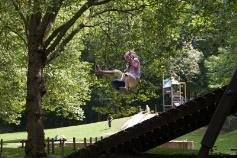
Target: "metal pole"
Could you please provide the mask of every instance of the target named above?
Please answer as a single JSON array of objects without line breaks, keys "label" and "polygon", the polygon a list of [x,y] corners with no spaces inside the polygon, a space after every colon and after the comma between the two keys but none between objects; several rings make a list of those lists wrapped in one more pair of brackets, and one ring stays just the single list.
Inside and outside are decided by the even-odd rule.
[{"label": "metal pole", "polygon": [[172,79],[171,81],[171,89],[170,87],[171,91],[170,95],[171,93],[171,108],[174,108],[173,99],[173,90]]},{"label": "metal pole", "polygon": [[84,141],[84,146],[86,149],[87,145],[87,141],[85,136]]},{"label": "metal pole", "polygon": [[0,158],[2,158],[3,150],[3,139],[1,139],[0,148]]},{"label": "metal pole", "polygon": [[76,139],[77,138],[73,137],[73,149],[75,152],[76,148]]},{"label": "metal pole", "polygon": [[163,106],[162,104],[163,108],[163,112],[165,112],[165,104],[164,97],[165,99],[164,94],[164,73],[162,76],[162,96]]},{"label": "metal pole", "polygon": [[49,155],[50,151],[50,139],[51,138],[47,137],[47,152]]},{"label": "metal pole", "polygon": [[61,144],[61,157],[63,158],[64,156],[64,148],[65,140],[63,139],[61,140],[60,138]]},{"label": "metal pole", "polygon": [[54,139],[53,138],[51,139],[52,143],[51,141],[52,145],[52,154],[56,153],[55,152],[54,147]]},{"label": "metal pole", "polygon": [[90,137],[89,142],[90,140],[90,146],[92,143],[92,137]]},{"label": "metal pole", "polygon": [[235,105],[237,96],[237,71],[236,71],[224,93],[220,100],[216,110],[212,118],[205,134],[201,143],[202,144],[201,148],[199,152],[198,158],[207,158],[209,151],[213,146],[220,131],[222,127],[227,116],[228,116]]},{"label": "metal pole", "polygon": [[186,97],[186,82],[184,82],[184,102],[186,103],[187,102]]},{"label": "metal pole", "polygon": [[182,92],[181,88],[183,87],[181,87],[182,85],[179,81],[179,105],[183,104],[182,103]]}]

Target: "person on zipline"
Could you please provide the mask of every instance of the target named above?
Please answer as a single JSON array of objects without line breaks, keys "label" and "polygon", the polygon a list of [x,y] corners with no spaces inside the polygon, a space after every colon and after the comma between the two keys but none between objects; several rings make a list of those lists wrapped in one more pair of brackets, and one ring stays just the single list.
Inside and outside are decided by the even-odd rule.
[{"label": "person on zipline", "polygon": [[137,86],[141,76],[140,65],[139,57],[138,56],[134,51],[130,50],[131,51],[127,51],[124,55],[124,58],[126,62],[126,68],[123,73],[121,71],[116,69],[112,70],[102,70],[97,64],[96,67],[96,71],[95,69],[96,74],[101,75],[115,75],[119,77],[121,79],[115,79],[111,81],[113,88],[119,91],[129,92],[128,91],[129,89]]}]

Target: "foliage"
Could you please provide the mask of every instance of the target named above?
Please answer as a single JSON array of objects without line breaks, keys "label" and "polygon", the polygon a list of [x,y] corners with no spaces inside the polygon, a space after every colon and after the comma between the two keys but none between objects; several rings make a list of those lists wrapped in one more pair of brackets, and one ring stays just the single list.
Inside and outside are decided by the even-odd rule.
[{"label": "foliage", "polygon": [[[83,47],[74,40],[77,38],[82,42],[81,38],[82,32],[86,34],[84,41],[86,47],[84,51],[89,56],[99,60],[104,65],[117,66],[122,70],[123,61],[117,60],[126,50],[134,48],[141,58],[142,65],[144,65],[142,71],[146,72],[139,87],[131,93],[127,95],[122,94],[116,95],[110,90],[108,94],[108,83],[104,84],[101,89],[104,93],[102,97],[106,96],[113,99],[108,102],[101,102],[110,106],[107,109],[96,106],[101,111],[111,112],[107,110],[109,109],[119,116],[127,115],[136,111],[137,107],[151,100],[157,99],[160,89],[160,80],[162,75],[168,72],[167,68],[171,62],[166,60],[171,57],[176,58],[179,52],[186,53],[185,47],[185,43],[191,43],[196,36],[201,36],[203,31],[216,30],[215,21],[208,22],[204,21],[212,18],[217,19],[211,14],[204,14],[206,10],[211,11],[222,3],[218,1],[212,4],[208,1],[200,5],[194,1],[168,1],[162,0],[157,3],[155,0],[137,1],[129,1],[125,0],[119,1],[104,0],[86,1],[87,0],[77,1],[52,0],[46,1],[28,1],[26,2],[14,0],[8,1],[4,0],[1,4],[5,7],[3,10],[8,12],[7,17],[4,21],[7,25],[9,30],[17,35],[21,50],[27,52],[27,84],[26,108],[27,122],[28,142],[26,145],[26,157],[41,157],[47,154],[44,149],[44,132],[42,122],[42,98],[45,93],[45,87],[47,86],[50,95],[45,97],[43,101],[44,108],[48,110],[54,110],[67,117],[81,119],[82,117],[82,111],[79,106],[83,104],[89,99],[91,81],[88,76],[89,66],[87,63],[80,63],[72,58],[79,58],[79,53]],[[194,61],[197,62],[199,56],[197,51],[190,51],[197,55]],[[60,69],[66,61],[72,62],[65,65],[69,67]],[[191,72],[190,67],[186,66],[185,72]],[[12,16],[16,21],[7,22]],[[75,86],[76,81],[80,83],[80,87]],[[80,69],[82,73],[77,73],[76,69]],[[96,91],[93,97],[99,96]],[[95,105],[102,104],[99,102],[95,102]],[[62,59],[54,60],[60,56]],[[191,76],[196,75],[196,70]],[[77,64],[77,67],[70,64]],[[45,86],[45,82],[50,84]],[[61,86],[54,90],[56,86]],[[8,11],[6,6],[10,7]]]},{"label": "foliage", "polygon": [[[132,110],[133,107],[144,106],[149,102],[155,106],[158,104],[157,100],[160,96],[161,91],[162,75],[169,75],[169,69],[172,64],[182,78],[182,80],[192,82],[199,74],[199,64],[202,58],[202,53],[191,46],[193,37],[185,37],[196,31],[192,31],[205,24],[199,21],[199,16],[193,16],[192,6],[188,3],[184,2],[159,1],[158,3],[153,1],[143,1],[144,9],[136,14],[124,14],[108,13],[101,16],[104,25],[93,29],[93,33],[87,33],[84,42],[86,46],[85,53],[85,60],[95,61],[100,65],[105,68],[111,69],[116,68],[122,70],[124,69],[124,64],[123,53],[130,49],[134,49],[140,57],[142,69],[142,77],[138,88],[134,90],[130,93],[125,95],[124,94],[120,95],[111,93],[110,80],[113,78],[100,78],[102,87],[99,89],[95,89],[96,93],[102,93],[100,96],[96,95],[91,98],[100,98],[103,102],[99,102],[94,101],[94,109],[102,113],[113,113],[117,116],[123,113],[122,108],[126,107],[128,114],[136,112],[136,109]],[[102,99],[104,98],[110,98],[109,101]],[[110,110],[112,109],[121,109],[119,110]]]},{"label": "foliage", "polygon": [[[46,67],[45,73],[48,94],[43,99],[43,108],[57,112],[64,117],[82,119],[83,115],[80,106],[85,104],[89,99],[95,110],[104,114],[113,113],[115,117],[127,116],[137,111],[137,106],[145,106],[148,102],[156,105],[161,93],[161,80],[163,75],[169,75],[170,65],[174,68],[183,81],[187,81],[190,93],[200,93],[207,88],[207,84],[212,88],[226,84],[235,68],[236,50],[236,2],[232,1],[171,1],[162,0],[158,1],[151,0],[135,1],[123,0],[119,1],[112,1],[106,4],[92,7],[83,13],[70,28],[63,39],[82,24],[86,25],[70,41],[61,53],[59,58]],[[27,51],[26,34],[23,22],[10,1],[2,0],[0,4],[1,9],[0,38],[1,63],[0,74],[1,84],[1,106],[8,115],[2,113],[0,117],[14,122],[23,108],[25,93]],[[130,49],[134,49],[140,57],[142,68],[142,77],[138,87],[126,95],[113,92],[110,83],[111,77],[97,78],[90,73],[95,62],[106,68],[113,68],[124,69],[123,53]],[[72,0],[63,2],[57,17],[53,23],[51,33],[76,14],[78,10],[86,1],[79,1]],[[46,7],[54,5],[55,1],[40,1],[40,10],[42,15],[47,12]],[[28,16],[35,12],[23,2],[19,1],[23,15]]]},{"label": "foliage", "polygon": [[237,21],[235,17],[236,17],[237,13],[237,4],[232,2],[228,2],[230,3],[225,3],[224,6],[223,10],[220,10],[221,14],[221,16],[216,19],[215,23],[217,27],[218,34],[213,37],[218,37],[217,42],[222,44],[217,45],[216,48],[216,53],[207,58],[205,62],[205,66],[207,70],[207,74],[209,86],[211,88],[215,88],[228,84],[231,78],[237,67],[236,61],[237,57],[236,53],[237,51],[237,46],[236,48],[237,40],[237,35],[236,37],[237,29]]},{"label": "foliage", "polygon": [[[20,112],[24,109],[25,99],[24,101],[26,86],[25,84],[26,80],[26,73],[25,51],[26,51],[24,47],[22,47],[23,43],[22,39],[18,38],[23,34],[21,29],[19,20],[15,16],[15,14],[11,7],[9,7],[4,1],[0,1],[0,8],[1,6],[0,12],[1,16],[0,17],[0,58],[0,96],[1,100],[0,105],[1,110],[0,114],[0,118],[5,121],[11,123],[20,124],[19,119],[21,116]],[[17,32],[12,30],[18,30]]]},{"label": "foliage", "polygon": [[48,65],[45,71],[46,75],[45,74],[47,85],[48,95],[45,96],[44,101],[44,108],[47,110],[54,111],[66,118],[80,120],[84,118],[84,113],[82,109],[81,110],[81,105],[85,105],[83,104],[90,99],[90,88],[93,84],[94,80],[89,73],[92,65],[86,62],[82,62],[80,57],[81,55],[80,51],[78,52],[83,46],[77,44],[77,37],[75,40],[70,43],[67,47],[64,52],[65,53],[52,63],[53,64]]},{"label": "foliage", "polygon": [[5,54],[0,51],[2,55],[0,56],[1,64],[2,65],[0,69],[0,99],[1,97],[0,108],[1,106],[0,118],[10,123],[14,123],[19,124],[20,113],[23,109],[25,103],[24,99],[25,95],[25,76],[24,78],[25,73],[25,69],[19,67],[19,65],[15,64],[13,58],[5,57],[9,54]]},{"label": "foliage", "polygon": [[[24,109],[26,93],[26,79],[27,65],[26,63],[28,59],[26,56],[26,38],[24,32],[24,27],[22,21],[18,16],[18,12],[14,10],[14,9],[10,2],[0,1],[1,11],[1,18],[0,29],[1,37],[0,50],[1,54],[0,57],[1,61],[0,74],[0,81],[5,84],[0,84],[1,91],[0,93],[1,101],[0,105],[2,110],[0,114],[0,118],[10,123],[14,123],[18,124],[21,114]],[[85,104],[85,103],[90,97],[90,88],[93,78],[90,78],[88,73],[92,66],[86,62],[81,62],[80,55],[80,50],[82,50],[83,45],[78,45],[78,40],[80,40],[80,34],[70,44],[64,52],[60,59],[49,65],[45,71],[46,82],[48,83],[47,88],[48,93],[45,97],[43,109],[57,112],[67,118],[79,120],[84,118],[84,114],[80,106]],[[68,19],[70,9],[65,5],[60,14],[59,19],[56,23],[62,22]],[[32,13],[27,8],[21,9],[25,15]],[[23,3],[21,7],[26,7]]]},{"label": "foliage", "polygon": [[207,74],[209,78],[209,87],[212,88],[216,88],[221,87],[228,84],[233,74],[237,67],[237,62],[236,64],[237,59],[237,55],[236,52],[229,52],[232,50],[228,50],[223,48],[219,48],[219,53],[220,54],[211,56],[205,61],[205,65],[208,70],[208,72]]},{"label": "foliage", "polygon": [[175,58],[171,59],[171,63],[173,63],[171,66],[173,65],[173,68],[175,72],[181,76],[182,80],[184,80],[188,82],[191,82],[193,78],[197,77],[200,73],[199,63],[203,60],[203,56],[202,52],[199,51],[194,49],[192,46],[187,46],[189,47],[183,47],[183,49],[178,51],[180,52],[179,53]]}]

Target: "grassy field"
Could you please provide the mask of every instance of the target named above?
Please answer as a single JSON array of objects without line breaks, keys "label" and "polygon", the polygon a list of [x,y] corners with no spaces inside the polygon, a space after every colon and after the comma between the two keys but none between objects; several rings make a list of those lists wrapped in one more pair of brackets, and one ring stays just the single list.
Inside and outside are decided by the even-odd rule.
[{"label": "grassy field", "polygon": [[[178,138],[175,139],[178,140],[184,140],[193,141],[194,143],[194,149],[192,150],[187,151],[183,152],[181,149],[180,151],[173,149],[166,149],[158,147],[155,148],[150,150],[149,153],[154,153],[159,154],[166,153],[171,155],[176,154],[192,154],[196,155],[198,152],[201,146],[201,142],[206,130],[206,127],[204,127],[182,136]],[[230,149],[234,148],[237,149],[237,130],[233,130],[235,131],[229,131],[221,132],[216,141],[214,146],[212,150],[213,153],[220,154],[218,153],[227,154],[234,154],[236,153],[230,150]]]},{"label": "grassy field", "polygon": [[[45,131],[45,138],[50,137],[48,138],[53,138],[57,135],[63,135],[68,140],[72,140],[74,136],[77,140],[83,140],[85,136],[86,138],[93,137],[93,138],[102,136],[105,137],[110,135],[119,131],[121,127],[128,119],[129,118],[120,118],[122,119],[117,119],[113,120],[111,128],[108,128],[107,121],[105,121],[94,123],[76,126],[64,127],[63,128],[47,129]],[[0,139],[3,139],[5,143],[3,144],[7,147],[17,147],[21,144],[16,145],[15,143],[20,141],[26,139],[27,135],[26,132],[18,132],[14,133],[8,133],[0,134]]]},{"label": "grassy field", "polygon": [[[233,153],[229,150],[232,148],[233,148],[237,149],[237,130],[233,130],[235,131],[229,131],[221,132],[221,134],[219,135],[213,148],[214,152],[221,153],[228,153],[226,154]],[[206,128],[201,128],[195,131],[176,139],[183,140],[185,139],[194,141],[195,149],[199,149],[201,145],[200,143],[205,132]]]},{"label": "grassy field", "polygon": [[[45,136],[52,138],[56,135],[64,135],[70,141],[74,136],[78,140],[83,140],[84,137],[88,138],[91,137],[101,137],[101,136],[105,137],[117,132],[120,131],[121,126],[129,119],[127,118],[117,119],[113,120],[112,124],[112,128],[108,128],[107,121],[105,121],[83,125],[66,127],[53,129],[45,129]],[[22,146],[19,141],[26,138],[26,132],[18,132],[16,133],[10,133],[0,134],[0,139],[4,139],[4,153],[5,157],[10,158],[19,158],[23,157],[24,153],[23,149],[18,147]],[[178,140],[185,140],[194,141],[194,150],[185,151],[172,149],[166,149],[158,147],[148,151],[148,153],[169,154],[171,155],[180,153],[189,154],[197,154],[200,147],[200,143],[205,132],[206,128],[204,127],[176,139]],[[237,130],[233,130],[235,131],[230,131],[222,132],[219,136],[213,149],[213,153],[218,153],[233,154],[233,151],[230,151],[231,148],[237,148]],[[72,148],[66,148],[65,154],[72,152]],[[59,150],[55,153],[60,154]],[[54,157],[56,156],[51,156]]]}]

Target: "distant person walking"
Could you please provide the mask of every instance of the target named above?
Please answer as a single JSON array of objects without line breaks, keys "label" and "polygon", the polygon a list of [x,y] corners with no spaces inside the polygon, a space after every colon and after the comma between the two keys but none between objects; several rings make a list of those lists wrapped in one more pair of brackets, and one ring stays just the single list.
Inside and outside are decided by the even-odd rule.
[{"label": "distant person walking", "polygon": [[111,114],[109,114],[107,118],[109,128],[111,128],[111,126],[113,118]]}]

